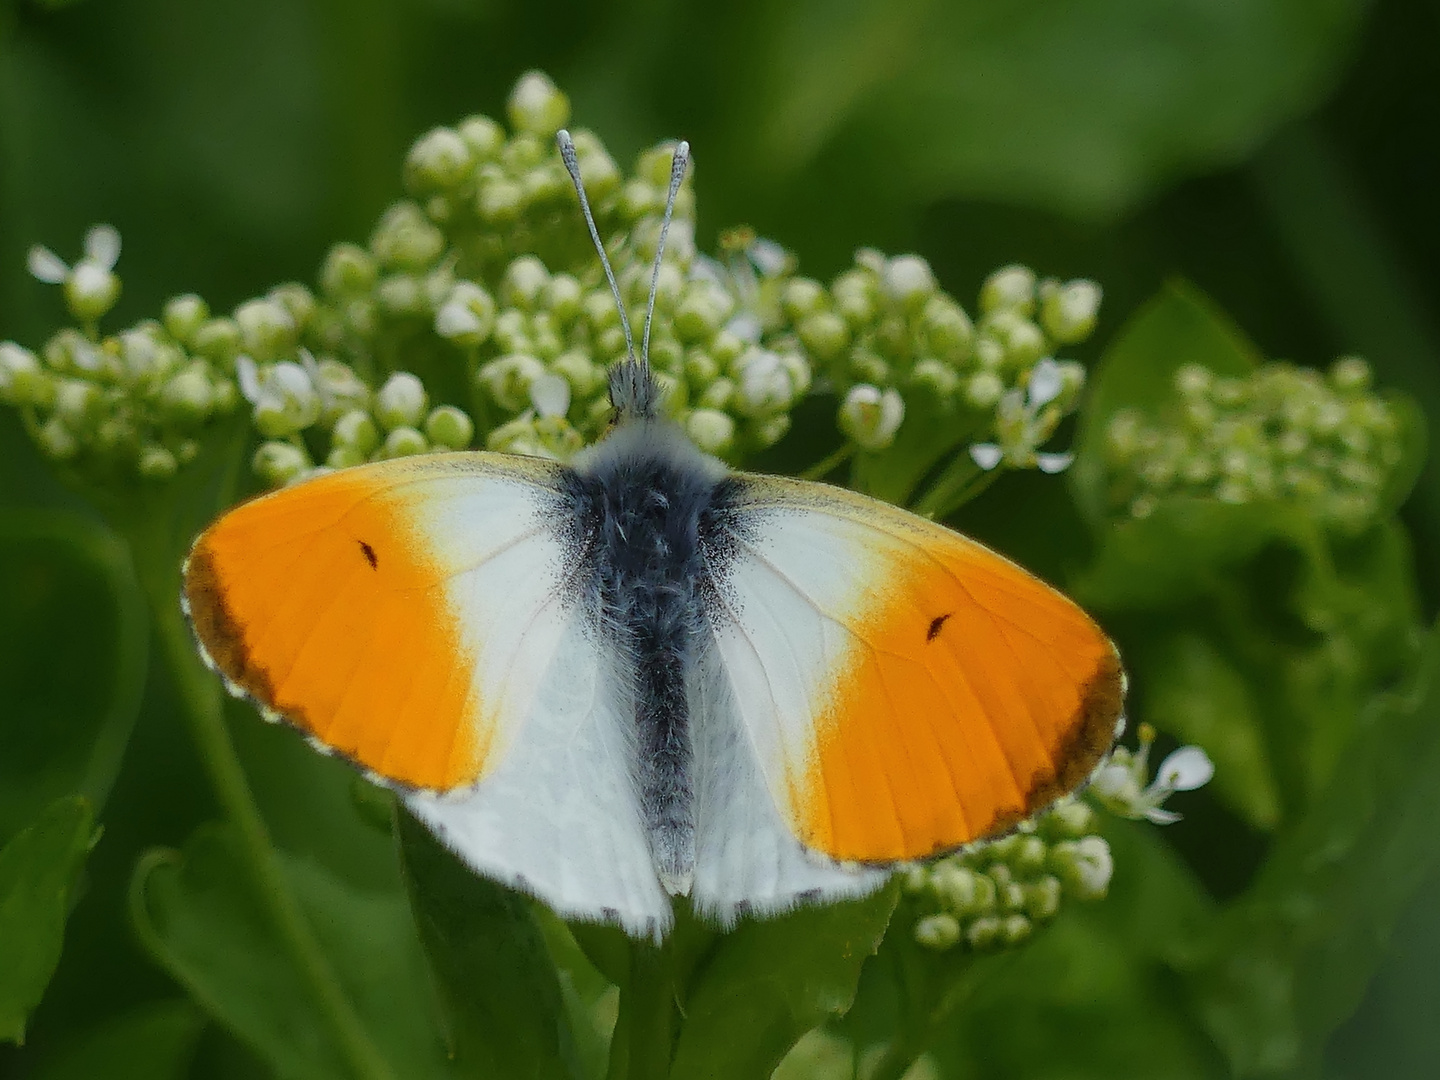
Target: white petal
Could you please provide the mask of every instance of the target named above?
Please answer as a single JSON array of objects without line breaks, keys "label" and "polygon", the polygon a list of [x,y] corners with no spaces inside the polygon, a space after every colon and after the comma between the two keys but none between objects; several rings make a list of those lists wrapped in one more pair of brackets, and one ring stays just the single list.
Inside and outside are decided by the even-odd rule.
[{"label": "white petal", "polygon": [[784,271],[788,263],[788,254],[780,244],[766,238],[757,238],[750,246],[747,253],[755,267],[766,277],[774,276]]},{"label": "white petal", "polygon": [[762,333],[762,329],[759,319],[753,314],[746,312],[742,312],[733,317],[724,328],[743,340],[750,342],[759,342]]},{"label": "white petal", "polygon": [[992,470],[998,466],[1003,458],[1003,451],[999,446],[993,443],[980,443],[972,445],[969,449],[969,453],[975,464],[983,470],[988,471]]},{"label": "white petal", "polygon": [[1039,470],[1047,474],[1058,474],[1068,468],[1074,462],[1074,453],[1037,453],[1036,458],[1036,464]]},{"label": "white petal", "polygon": [[27,259],[27,267],[32,276],[44,283],[55,284],[63,283],[69,273],[69,267],[54,253],[41,245],[34,245],[29,251]]},{"label": "white petal", "polygon": [[250,356],[242,354],[236,358],[236,366],[237,380],[243,397],[252,404],[258,404],[262,395],[262,389],[259,379],[257,366]]},{"label": "white petal", "polygon": [[1053,358],[1045,357],[1036,364],[1030,374],[1027,390],[1029,404],[1033,408],[1038,408],[1055,399],[1061,392],[1064,382],[1062,370]]},{"label": "white petal", "polygon": [[1165,825],[1174,823],[1182,819],[1182,815],[1156,807],[1152,807],[1144,810],[1144,818],[1154,824]]},{"label": "white petal", "polygon": [[1163,760],[1158,770],[1157,781],[1175,791],[1187,791],[1196,789],[1207,783],[1214,776],[1214,764],[1202,748],[1193,745],[1182,747],[1174,751]]},{"label": "white petal", "polygon": [[436,333],[448,339],[478,332],[482,327],[481,320],[475,312],[462,303],[449,302],[441,306],[436,315],[435,324]]},{"label": "white petal", "polygon": [[117,262],[121,251],[121,236],[116,228],[105,223],[95,226],[88,231],[84,239],[84,250],[87,257],[109,269],[113,269]]},{"label": "white petal", "polygon": [[564,416],[568,410],[570,402],[570,385],[566,379],[554,373],[546,373],[534,379],[529,388],[530,399],[538,415],[543,418]]}]

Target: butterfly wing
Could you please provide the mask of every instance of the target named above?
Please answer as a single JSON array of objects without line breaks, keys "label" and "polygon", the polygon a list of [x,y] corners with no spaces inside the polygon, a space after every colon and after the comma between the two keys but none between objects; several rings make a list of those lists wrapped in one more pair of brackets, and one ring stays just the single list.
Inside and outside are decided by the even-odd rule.
[{"label": "butterfly wing", "polygon": [[536,893],[566,914],[620,920],[633,929],[651,930],[670,917],[641,826],[632,767],[622,753],[623,682],[609,666],[573,577],[585,539],[564,499],[561,465],[489,453],[417,457],[344,470],[253,500],[222,517],[197,540],[185,567],[184,599],[203,652],[231,687],[306,733],[317,747],[341,755],[405,793],[410,808],[475,869]]},{"label": "butterfly wing", "polygon": [[[729,557],[709,606],[716,658],[725,671],[731,718],[706,719],[715,729],[738,723],[746,739],[728,758],[701,765],[721,775],[752,768],[761,774],[778,817],[804,848],[838,861],[879,864],[924,857],[1003,831],[1082,782],[1112,743],[1123,700],[1124,678],[1113,644],[1075,604],[1007,560],[950,530],[875,500],[823,485],[776,478],[738,477],[715,542]],[[710,832],[709,850],[722,852],[732,825],[719,805],[700,827]],[[743,751],[754,764],[734,762]]]}]

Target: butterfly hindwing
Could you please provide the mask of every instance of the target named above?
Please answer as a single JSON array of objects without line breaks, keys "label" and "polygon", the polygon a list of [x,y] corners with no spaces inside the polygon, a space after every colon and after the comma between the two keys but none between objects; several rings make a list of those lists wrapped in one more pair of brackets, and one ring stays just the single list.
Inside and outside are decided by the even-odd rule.
[{"label": "butterfly hindwing", "polygon": [[1005,559],[952,531],[875,500],[823,485],[774,478],[742,477],[724,521],[731,562],[709,606],[717,653],[728,677],[734,706],[778,811],[803,845],[835,860],[884,863],[933,855],[1004,830],[1082,782],[1110,746],[1121,709],[1124,679],[1114,648],[1099,628],[1072,602]]}]

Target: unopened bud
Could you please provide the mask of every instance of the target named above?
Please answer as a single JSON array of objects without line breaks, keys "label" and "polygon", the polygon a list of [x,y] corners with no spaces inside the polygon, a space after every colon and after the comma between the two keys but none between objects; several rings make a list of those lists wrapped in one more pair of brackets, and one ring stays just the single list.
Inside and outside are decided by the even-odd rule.
[{"label": "unopened bud", "polygon": [[178,341],[187,345],[209,318],[208,304],[200,296],[193,294],[185,294],[171,299],[165,304],[163,312],[163,321],[167,331]]},{"label": "unopened bud", "polygon": [[258,447],[252,460],[253,469],[268,485],[275,487],[282,486],[296,480],[312,466],[304,450],[288,442],[266,441]]},{"label": "unopened bud", "polygon": [[1013,311],[1022,316],[1028,316],[1034,311],[1035,303],[1036,279],[1034,272],[1027,267],[1011,264],[992,273],[983,284],[979,301],[981,310],[986,313],[1002,311]]},{"label": "unopened bud", "polygon": [[558,130],[566,124],[570,115],[570,105],[568,99],[543,72],[531,71],[521,76],[514,87],[507,103],[507,114],[513,128],[546,139],[552,139]]},{"label": "unopened bud", "polygon": [[244,351],[258,361],[272,360],[293,352],[297,342],[297,329],[294,319],[283,305],[269,299],[255,299],[242,304],[235,310],[234,319],[239,329],[241,345]]},{"label": "unopened bud", "polygon": [[888,296],[908,312],[919,312],[936,292],[938,287],[928,262],[919,256],[905,255],[889,259],[885,266],[883,285]]},{"label": "unopened bud", "polygon": [[495,326],[495,304],[489,293],[473,281],[461,280],[454,284],[448,297],[435,313],[435,332],[461,346],[472,347],[481,344],[489,337]]},{"label": "unopened bud", "polygon": [[428,396],[419,378],[409,372],[397,372],[392,374],[376,395],[375,416],[383,427],[389,430],[403,426],[417,427],[428,406]]},{"label": "unopened bud", "polygon": [[915,940],[924,947],[938,951],[949,949],[959,941],[961,936],[961,928],[957,919],[947,913],[940,913],[921,918],[916,924],[914,930]]},{"label": "unopened bud", "polygon": [[172,478],[178,470],[179,464],[175,455],[168,449],[162,446],[152,444],[141,448],[137,461],[138,472],[144,478],[152,480],[166,480]]},{"label": "unopened bud", "polygon": [[419,138],[412,146],[406,158],[404,169],[404,180],[407,188],[413,195],[422,195],[449,190],[461,184],[467,176],[472,164],[471,151],[466,141],[454,130],[441,127],[432,130]]},{"label": "unopened bud", "polygon": [[686,431],[693,443],[708,454],[722,455],[730,449],[733,444],[736,430],[734,419],[726,413],[710,408],[697,408],[688,415],[685,422]]},{"label": "unopened bud", "polygon": [[895,389],[881,390],[873,385],[860,384],[851,388],[840,408],[838,422],[841,431],[863,449],[875,451],[882,450],[892,444],[904,417],[904,401]]},{"label": "unopened bud", "polygon": [[424,435],[419,430],[409,426],[400,426],[391,430],[385,440],[383,453],[386,458],[395,458],[422,454],[428,451],[429,447]]},{"label": "unopened bud", "polygon": [[1047,333],[1059,344],[1073,344],[1084,340],[1094,331],[1102,298],[1102,289],[1095,281],[1076,279],[1065,283],[1047,282],[1041,286],[1041,321]]}]

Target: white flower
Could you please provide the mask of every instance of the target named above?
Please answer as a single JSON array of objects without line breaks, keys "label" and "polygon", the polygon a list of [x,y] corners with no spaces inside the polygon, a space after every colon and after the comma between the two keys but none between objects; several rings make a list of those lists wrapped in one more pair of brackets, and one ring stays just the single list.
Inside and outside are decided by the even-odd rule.
[{"label": "white flower", "polygon": [[904,418],[905,410],[904,400],[894,388],[883,390],[869,384],[858,384],[850,389],[839,410],[838,425],[843,433],[863,449],[875,451],[884,449],[892,444]]},{"label": "white flower", "polygon": [[1144,819],[1157,824],[1168,824],[1179,820],[1182,815],[1163,809],[1163,803],[1176,792],[1194,790],[1209,782],[1214,773],[1214,765],[1202,748],[1192,745],[1182,746],[1168,755],[1161,763],[1154,779],[1148,782],[1148,754],[1155,737],[1154,729],[1143,723],[1139,731],[1139,748],[1134,752],[1118,746],[1106,761],[1099,766],[1091,777],[1090,790],[1101,803],[1113,812],[1132,819]]},{"label": "white flower", "polygon": [[750,416],[760,416],[785,410],[792,405],[797,395],[793,375],[780,356],[772,351],[756,347],[747,350],[736,362],[739,404],[742,411]]},{"label": "white flower", "polygon": [[1052,435],[1064,412],[1084,382],[1084,372],[1080,365],[1044,357],[1030,370],[1025,390],[1011,389],[1001,396],[996,407],[996,441],[975,444],[970,447],[970,457],[982,470],[991,471],[1004,461],[1017,468],[1035,467],[1048,474],[1060,473],[1073,462],[1073,453],[1042,452],[1037,449]]},{"label": "white flower", "polygon": [[112,271],[120,256],[121,240],[119,232],[111,225],[92,226],[83,240],[84,256],[72,268],[48,248],[37,245],[29,249],[27,266],[31,274],[43,283],[63,285],[67,305],[76,317],[88,322],[103,316],[114,304],[120,293],[120,280]]},{"label": "white flower", "polygon": [[529,385],[529,397],[536,413],[540,418],[564,417],[568,411],[571,397],[570,384],[563,376],[548,372],[535,378]]},{"label": "white flower", "polygon": [[319,418],[322,404],[321,398],[304,367],[289,361],[272,364],[261,370],[250,357],[243,354],[236,359],[237,377],[242,395],[252,404],[254,421],[258,430],[269,439],[281,439],[307,428]]}]

